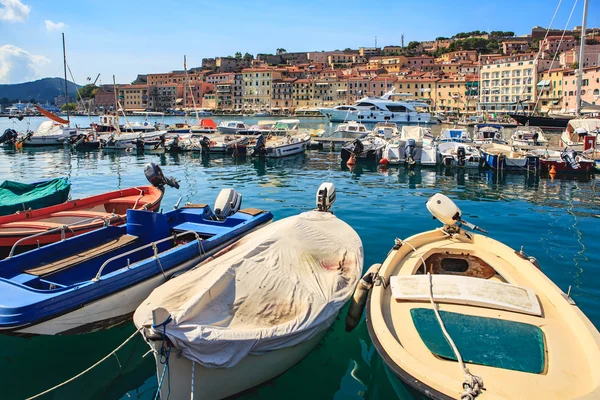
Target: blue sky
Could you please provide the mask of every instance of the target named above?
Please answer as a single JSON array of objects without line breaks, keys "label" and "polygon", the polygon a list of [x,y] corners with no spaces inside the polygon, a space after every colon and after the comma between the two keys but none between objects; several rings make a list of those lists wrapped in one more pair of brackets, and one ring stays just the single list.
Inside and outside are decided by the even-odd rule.
[{"label": "blue sky", "polygon": [[[472,1],[409,1],[403,0],[371,2],[350,0],[342,1],[322,1],[308,0],[289,2],[260,0],[256,1],[204,1],[60,0],[0,0],[0,83],[13,83],[49,76],[62,76],[61,31],[66,33],[68,62],[77,83],[84,84],[87,77],[95,78],[99,72],[101,83],[110,83],[114,73],[119,83],[130,82],[139,73],[165,72],[183,67],[183,54],[187,55],[188,67],[201,66],[201,58],[233,54],[237,51],[255,53],[274,53],[276,48],[282,47],[289,51],[316,51],[373,46],[376,35],[379,46],[400,44],[400,35],[404,32],[406,45],[411,40],[430,40],[440,36],[451,36],[457,32],[476,30],[510,30],[519,35],[529,33],[533,25],[548,26],[558,2],[538,0]],[[575,0],[564,0],[553,27],[563,29]],[[600,27],[600,1],[589,0],[588,27]],[[583,0],[579,0],[568,28],[581,24]]]}]

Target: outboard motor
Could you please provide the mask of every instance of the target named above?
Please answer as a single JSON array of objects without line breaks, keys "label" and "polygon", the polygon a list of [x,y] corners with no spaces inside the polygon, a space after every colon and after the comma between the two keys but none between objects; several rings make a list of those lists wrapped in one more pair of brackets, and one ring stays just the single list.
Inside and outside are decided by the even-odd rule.
[{"label": "outboard motor", "polygon": [[210,138],[206,136],[203,136],[199,143],[202,149],[202,153],[204,154],[208,154],[209,153],[210,143]]},{"label": "outboard motor", "polygon": [[4,131],[4,132],[0,138],[0,144],[7,142],[13,142],[17,140],[18,134],[14,129],[9,128]]},{"label": "outboard motor", "polygon": [[224,220],[229,216],[234,214],[240,209],[242,202],[242,195],[233,189],[229,188],[230,189],[222,189],[217,197],[213,208],[215,217],[219,220]]},{"label": "outboard motor", "polygon": [[179,189],[179,183],[175,178],[171,177],[165,177],[161,169],[157,164],[153,163],[148,163],[144,168],[144,173],[148,181],[154,186],[158,188],[162,191],[164,191],[165,184],[176,189]]},{"label": "outboard motor", "polygon": [[404,156],[405,162],[411,165],[415,164],[415,160],[414,160],[416,153],[416,143],[415,139],[411,138],[410,138],[406,141],[404,149]]},{"label": "outboard motor", "polygon": [[134,142],[136,146],[137,151],[142,151],[143,153],[145,146],[144,148],[145,142],[140,135]]},{"label": "outboard motor", "polygon": [[465,147],[461,146],[460,145],[457,149],[457,162],[459,166],[464,166],[466,162],[466,151]]},{"label": "outboard motor", "polygon": [[355,155],[357,156],[364,152],[364,146],[361,140],[359,139],[355,139],[352,143],[351,145],[350,152]]},{"label": "outboard motor", "polygon": [[262,157],[266,154],[266,141],[265,137],[261,133],[256,139],[256,141],[253,154]]},{"label": "outboard motor", "polygon": [[444,224],[444,229],[452,231],[458,223],[459,228],[462,225],[466,226],[472,230],[477,230],[487,234],[485,230],[462,219],[462,212],[453,201],[443,194],[438,193],[430,197],[426,203],[426,207],[433,217]]},{"label": "outboard motor", "polygon": [[576,153],[573,149],[566,148],[562,151],[561,155],[561,159],[566,163],[569,164],[572,169],[576,170],[582,168],[576,158]]},{"label": "outboard motor", "polygon": [[316,197],[316,205],[318,211],[326,212],[330,212],[330,208],[331,208],[336,199],[336,193],[334,184],[329,182],[323,182],[320,186],[317,192]]},{"label": "outboard motor", "polygon": [[538,140],[539,138],[539,134],[538,132],[534,132],[532,135],[533,142],[534,146],[538,146],[539,144]]}]

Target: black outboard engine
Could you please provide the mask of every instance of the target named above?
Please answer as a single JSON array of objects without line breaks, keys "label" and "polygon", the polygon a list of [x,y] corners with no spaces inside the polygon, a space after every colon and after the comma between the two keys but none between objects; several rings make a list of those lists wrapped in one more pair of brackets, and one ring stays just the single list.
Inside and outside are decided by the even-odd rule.
[{"label": "black outboard engine", "polygon": [[538,132],[534,132],[532,135],[533,142],[534,146],[538,146],[539,144],[538,140],[539,138],[539,134]]},{"label": "black outboard engine", "polygon": [[179,189],[179,184],[177,180],[173,177],[165,177],[161,169],[157,164],[153,163],[148,163],[144,168],[144,173],[148,181],[154,186],[158,188],[162,191],[164,191],[165,184],[176,189]]},{"label": "black outboard engine", "polygon": [[466,163],[466,151],[465,147],[461,146],[460,145],[457,149],[457,162],[459,166],[464,166]]},{"label": "black outboard engine", "polygon": [[200,145],[202,149],[202,153],[204,154],[208,154],[209,153],[210,143],[210,138],[204,135],[200,141]]},{"label": "black outboard engine", "polygon": [[264,157],[266,153],[266,140],[263,134],[261,134],[256,138],[256,142],[254,148],[254,152],[253,154],[258,156],[260,157]]},{"label": "black outboard engine", "polygon": [[361,140],[359,139],[355,139],[352,143],[350,150],[351,153],[357,156],[364,152],[364,146]]},{"label": "black outboard engine", "polygon": [[145,148],[145,142],[140,136],[134,141],[137,151],[143,152]]},{"label": "black outboard engine", "polygon": [[410,138],[406,141],[404,149],[404,154],[405,162],[411,165],[415,164],[416,147],[416,143],[415,139],[411,138]]},{"label": "black outboard engine", "polygon": [[561,159],[566,163],[569,164],[572,169],[576,170],[582,168],[576,158],[576,153],[573,149],[566,148],[562,151],[561,155]]},{"label": "black outboard engine", "polygon": [[4,132],[0,138],[0,144],[7,142],[13,142],[17,140],[18,134],[14,129],[9,128],[4,131]]}]

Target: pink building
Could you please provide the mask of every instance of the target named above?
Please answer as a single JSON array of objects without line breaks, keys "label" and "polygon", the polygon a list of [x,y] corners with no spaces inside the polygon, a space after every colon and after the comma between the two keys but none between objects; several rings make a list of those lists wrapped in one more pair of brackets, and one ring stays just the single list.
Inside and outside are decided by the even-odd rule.
[{"label": "pink building", "polygon": [[549,36],[540,43],[540,48],[544,51],[548,53],[553,54],[557,52],[561,52],[569,50],[574,48],[577,46],[577,42],[573,36],[564,36],[561,42],[561,36]]},{"label": "pink building", "polygon": [[[584,54],[585,59],[584,60],[583,67],[600,66],[600,44],[596,45],[585,45]],[[564,67],[568,67],[579,60],[579,46],[576,47],[561,53],[559,57],[560,65]]]},{"label": "pink building", "polygon": [[409,67],[414,69],[415,70],[419,70],[424,66],[429,65],[433,65],[435,60],[434,61],[434,57],[430,56],[416,56],[414,57],[409,57],[407,58],[407,62]]},{"label": "pink building", "polygon": [[529,48],[529,44],[528,40],[508,40],[502,42],[503,54],[508,55],[515,53],[519,53],[526,52]]},{"label": "pink building", "polygon": [[[581,95],[581,99],[586,102],[591,104],[600,105],[600,66],[595,66],[593,67],[588,67],[583,69]],[[576,99],[577,77],[575,69],[563,73],[563,108],[568,111],[576,109]]]}]

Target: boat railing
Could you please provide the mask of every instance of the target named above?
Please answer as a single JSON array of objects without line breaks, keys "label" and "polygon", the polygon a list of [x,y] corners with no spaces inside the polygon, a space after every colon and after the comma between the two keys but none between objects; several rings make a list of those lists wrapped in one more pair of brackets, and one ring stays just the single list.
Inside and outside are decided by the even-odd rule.
[{"label": "boat railing", "polygon": [[135,253],[139,251],[144,250],[148,248],[152,248],[154,253],[152,258],[156,258],[163,274],[165,274],[159,259],[158,261],[158,255],[159,253],[157,245],[171,240],[175,240],[179,237],[189,234],[193,234],[196,238],[198,245],[200,255],[204,254],[204,250],[201,242],[202,240],[199,235],[196,231],[189,230],[182,233],[178,233],[174,235],[150,243],[131,250],[127,252],[120,254],[110,258],[103,263],[99,269],[96,275],[92,280],[94,282],[98,282],[100,278],[105,267],[112,262],[121,258]]},{"label": "boat railing", "polygon": [[78,225],[95,221],[102,220],[105,227],[109,225],[111,220],[120,216],[113,214],[108,217],[95,217],[83,220],[77,221],[73,223],[64,225],[31,235],[20,239],[15,242],[11,249],[7,259],[12,257],[14,254],[14,252],[19,244],[25,241],[51,233],[61,231],[61,241],[66,240],[66,230]]}]

